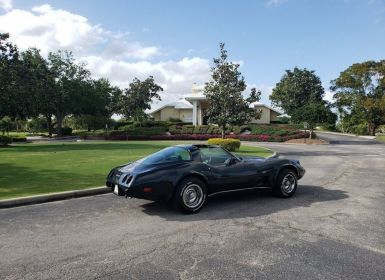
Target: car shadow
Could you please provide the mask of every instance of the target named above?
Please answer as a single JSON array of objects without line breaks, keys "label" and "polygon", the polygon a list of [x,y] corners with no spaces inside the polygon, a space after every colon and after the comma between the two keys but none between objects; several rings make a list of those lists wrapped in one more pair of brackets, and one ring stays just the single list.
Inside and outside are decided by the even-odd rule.
[{"label": "car shadow", "polygon": [[167,220],[186,222],[204,220],[209,220],[228,219],[254,217],[269,215],[278,212],[294,208],[303,207],[309,207],[314,203],[340,200],[348,198],[347,192],[340,190],[332,190],[320,186],[302,185],[298,187],[296,194],[292,198],[286,199],[282,199],[272,196],[270,189],[260,189],[249,191],[236,192],[216,195],[209,198],[204,208],[198,213],[190,215],[184,215],[175,210],[166,203],[156,202],[147,203],[142,205],[143,212],[147,214],[161,217]]}]

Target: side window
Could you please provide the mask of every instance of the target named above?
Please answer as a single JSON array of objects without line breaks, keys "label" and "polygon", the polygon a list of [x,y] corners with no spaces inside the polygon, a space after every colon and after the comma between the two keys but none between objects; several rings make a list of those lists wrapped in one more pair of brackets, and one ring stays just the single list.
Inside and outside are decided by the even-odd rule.
[{"label": "side window", "polygon": [[191,160],[191,158],[190,153],[185,149],[181,148],[177,148],[170,151],[170,153],[166,156],[165,160],[168,161],[187,161]]},{"label": "side window", "polygon": [[191,156],[189,152],[185,149],[179,149],[176,151],[176,155],[179,156],[177,157],[184,161],[188,161],[191,160]]},{"label": "side window", "polygon": [[209,147],[207,148],[200,148],[202,162],[207,164],[214,165],[221,165],[225,164],[226,160],[232,157],[231,156],[231,155],[222,149],[218,147]]}]

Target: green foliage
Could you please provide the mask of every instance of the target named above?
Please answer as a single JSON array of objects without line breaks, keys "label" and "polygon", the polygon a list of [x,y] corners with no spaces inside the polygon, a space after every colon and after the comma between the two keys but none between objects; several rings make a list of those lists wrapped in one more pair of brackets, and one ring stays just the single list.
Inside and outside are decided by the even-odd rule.
[{"label": "green foliage", "polygon": [[128,88],[124,90],[123,95],[121,95],[116,106],[118,113],[122,114],[126,118],[132,118],[136,121],[140,123],[148,119],[148,115],[144,111],[151,108],[151,102],[155,99],[161,100],[161,96],[157,93],[163,91],[163,88],[155,83],[154,78],[151,76],[143,81],[136,78],[130,84]]},{"label": "green foliage", "polygon": [[0,135],[0,146],[4,146],[8,145],[12,143],[12,137],[5,135]]},{"label": "green foliage", "polygon": [[358,124],[356,125],[350,126],[347,132],[354,134],[361,135],[366,135],[368,132],[368,128],[367,124]]},{"label": "green foliage", "polygon": [[381,134],[384,134],[385,136],[385,123],[384,125],[380,125],[377,129],[377,132]]},{"label": "green foliage", "polygon": [[236,151],[240,148],[241,144],[240,140],[238,139],[233,139],[229,138],[225,139],[219,138],[212,138],[208,140],[208,144],[213,145],[218,145],[224,148],[229,151]]},{"label": "green foliage", "polygon": [[270,97],[272,104],[281,108],[289,115],[291,116],[291,120],[295,123],[307,122],[311,133],[317,124],[326,123],[335,123],[336,117],[330,108],[330,104],[323,100],[325,92],[319,77],[315,75],[314,71],[310,71],[306,69],[300,69],[295,67],[293,71],[288,70],[276,85]]},{"label": "green foliage", "polygon": [[[368,61],[361,63],[357,63],[352,65],[342,72],[339,77],[331,82],[331,88],[335,93],[336,105],[341,120],[341,125],[344,130],[353,130],[349,126],[354,126],[358,123],[366,123],[368,132],[373,136],[378,125],[385,123],[385,59],[377,62],[373,61]],[[353,128],[355,131],[357,128]]]},{"label": "green foliage", "polygon": [[110,132],[110,135],[126,135],[124,134],[131,135],[149,136],[154,135],[161,135],[167,132],[167,128],[161,126],[159,127],[133,127],[129,125],[128,126],[124,126],[119,128],[119,130],[115,130]]},{"label": "green foliage", "polygon": [[65,136],[69,136],[72,135],[72,128],[70,127],[62,127],[61,131],[61,135]]},{"label": "green foliage", "polygon": [[222,138],[224,138],[226,125],[241,125],[249,121],[253,118],[258,118],[258,113],[252,108],[250,108],[250,104],[259,100],[260,98],[261,92],[257,92],[255,88],[252,88],[250,96],[246,99],[243,98],[242,93],[246,88],[246,83],[239,70],[239,64],[234,63],[227,61],[227,52],[224,47],[224,43],[220,43],[220,57],[214,59],[214,66],[212,70],[211,80],[205,84],[204,93],[206,96],[209,106],[205,113],[205,117],[207,118],[209,123],[213,123],[218,124],[221,129],[222,134]]},{"label": "green foliage", "polygon": [[6,116],[0,119],[0,131],[3,133],[1,134],[9,133],[9,132],[11,129],[12,123],[11,119],[7,116]]},{"label": "green foliage", "polygon": [[27,139],[25,135],[11,135],[10,137],[12,138],[12,142],[14,143],[27,142]]}]

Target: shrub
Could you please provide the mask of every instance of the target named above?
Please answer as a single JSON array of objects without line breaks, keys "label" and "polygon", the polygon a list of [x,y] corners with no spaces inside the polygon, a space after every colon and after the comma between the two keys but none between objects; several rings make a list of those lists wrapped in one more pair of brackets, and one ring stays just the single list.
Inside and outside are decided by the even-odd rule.
[{"label": "shrub", "polygon": [[229,151],[235,151],[239,149],[241,144],[241,143],[239,139],[233,139],[229,138],[225,139],[219,138],[212,138],[208,140],[208,144],[213,145],[218,145],[224,148]]},{"label": "shrub", "polygon": [[70,127],[62,127],[62,135],[64,136],[68,136],[72,135],[72,128]]},{"label": "shrub", "polygon": [[385,125],[381,125],[377,128],[377,132],[381,134],[385,134]]},{"label": "shrub", "polygon": [[350,132],[354,134],[360,135],[364,135],[368,134],[368,126],[365,124],[360,124],[352,126],[348,129],[349,131]]},{"label": "shrub", "polygon": [[16,143],[17,142],[21,143],[19,142],[27,142],[27,138],[25,136],[21,135],[13,135],[11,136],[12,142]]},{"label": "shrub", "polygon": [[5,135],[0,135],[0,146],[5,146],[12,143],[12,137]]}]

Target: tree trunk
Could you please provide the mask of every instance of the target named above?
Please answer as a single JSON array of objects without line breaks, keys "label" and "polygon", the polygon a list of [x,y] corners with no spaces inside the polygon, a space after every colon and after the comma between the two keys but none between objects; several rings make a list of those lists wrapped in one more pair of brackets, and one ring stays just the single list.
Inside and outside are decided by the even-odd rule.
[{"label": "tree trunk", "polygon": [[62,127],[63,117],[61,113],[59,113],[56,115],[57,127],[57,132],[58,136],[62,136]]},{"label": "tree trunk", "polygon": [[221,133],[222,139],[225,139],[225,132],[226,126],[224,125],[222,125]]},{"label": "tree trunk", "polygon": [[371,123],[371,124],[368,125],[368,131],[369,135],[374,136],[375,136],[376,125]]},{"label": "tree trunk", "polygon": [[49,135],[49,137],[52,137],[53,130],[52,117],[50,114],[46,114],[48,115],[45,115],[47,123],[47,127]]}]

